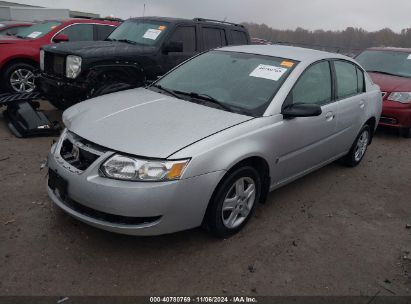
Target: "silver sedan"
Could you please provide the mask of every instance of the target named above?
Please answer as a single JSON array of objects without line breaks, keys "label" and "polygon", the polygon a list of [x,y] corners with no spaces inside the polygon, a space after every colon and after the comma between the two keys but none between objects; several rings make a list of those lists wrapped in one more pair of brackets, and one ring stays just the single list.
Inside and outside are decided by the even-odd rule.
[{"label": "silver sedan", "polygon": [[361,162],[371,141],[381,114],[382,99],[379,87],[372,82],[364,69],[353,60],[342,55],[285,46],[235,46],[207,52],[191,59],[170,72],[150,86],[111,94],[92,99],[69,108],[62,117],[66,128],[59,140],[52,148],[48,160],[49,171],[48,194],[55,204],[74,217],[93,226],[118,233],[137,235],[156,235],[170,233],[204,225],[216,236],[228,238],[246,225],[258,203],[263,203],[268,193],[338,159],[352,168]]}]

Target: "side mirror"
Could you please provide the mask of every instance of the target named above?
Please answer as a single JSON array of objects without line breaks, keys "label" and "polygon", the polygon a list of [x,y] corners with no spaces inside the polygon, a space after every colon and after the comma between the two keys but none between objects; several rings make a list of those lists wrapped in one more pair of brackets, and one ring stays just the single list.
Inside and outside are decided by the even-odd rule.
[{"label": "side mirror", "polygon": [[162,49],[163,53],[167,54],[171,52],[183,52],[183,42],[179,41],[169,41],[164,44]]},{"label": "side mirror", "polygon": [[63,42],[67,42],[69,41],[69,37],[67,35],[59,33],[60,34],[58,34],[53,38],[53,42],[58,43]]},{"label": "side mirror", "polygon": [[314,104],[294,104],[287,106],[282,110],[282,114],[286,119],[300,117],[310,117],[319,116],[323,113],[322,112],[321,106]]}]

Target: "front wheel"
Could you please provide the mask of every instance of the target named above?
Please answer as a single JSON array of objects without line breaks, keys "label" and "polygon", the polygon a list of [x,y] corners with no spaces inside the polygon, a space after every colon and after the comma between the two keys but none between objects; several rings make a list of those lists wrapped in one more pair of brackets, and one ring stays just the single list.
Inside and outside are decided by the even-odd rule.
[{"label": "front wheel", "polygon": [[224,238],[231,236],[240,231],[246,224],[252,215],[256,205],[260,198],[262,186],[261,185],[261,179],[257,171],[253,167],[245,166],[235,170],[220,183],[216,190],[206,214],[206,222],[212,233],[217,237]]},{"label": "front wheel", "polygon": [[2,77],[3,86],[6,91],[12,93],[29,93],[35,91],[35,85],[34,81],[35,77],[34,72],[35,68],[33,65],[26,63],[13,63],[8,66],[4,71]]},{"label": "front wheel", "polygon": [[371,133],[370,129],[368,125],[364,125],[359,134],[355,140],[354,143],[351,148],[349,153],[343,158],[343,163],[348,166],[350,167],[354,167],[358,165],[362,160],[365,155],[371,140]]}]

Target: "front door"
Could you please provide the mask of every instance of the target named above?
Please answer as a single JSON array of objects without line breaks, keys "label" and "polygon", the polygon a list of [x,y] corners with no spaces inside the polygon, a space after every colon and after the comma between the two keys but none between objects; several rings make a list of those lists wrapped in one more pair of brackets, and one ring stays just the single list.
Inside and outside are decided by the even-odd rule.
[{"label": "front door", "polygon": [[334,101],[331,69],[329,61],[321,61],[309,67],[302,75],[290,92],[285,102],[285,105],[296,104],[314,104],[321,105],[322,113],[320,116],[312,117],[302,117],[290,119],[285,119],[280,126],[279,134],[283,134],[283,138],[278,141],[277,151],[280,151],[277,161],[277,169],[280,173],[280,183],[298,177],[328,161],[336,155],[338,109],[338,105]]}]

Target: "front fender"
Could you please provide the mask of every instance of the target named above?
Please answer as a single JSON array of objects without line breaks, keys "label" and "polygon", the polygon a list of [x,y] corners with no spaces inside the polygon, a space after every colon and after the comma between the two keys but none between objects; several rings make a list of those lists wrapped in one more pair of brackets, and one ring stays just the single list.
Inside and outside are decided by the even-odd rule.
[{"label": "front fender", "polygon": [[263,117],[251,119],[245,122],[225,130],[202,140],[185,148],[169,157],[169,159],[192,158],[184,174],[183,178],[188,178],[216,171],[227,171],[243,160],[252,157],[258,157],[263,159],[268,163],[270,170],[270,176],[275,178],[276,174],[272,170],[275,164],[276,157],[276,151],[273,150],[273,128],[280,119],[283,119],[279,116]]}]

